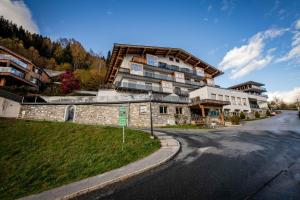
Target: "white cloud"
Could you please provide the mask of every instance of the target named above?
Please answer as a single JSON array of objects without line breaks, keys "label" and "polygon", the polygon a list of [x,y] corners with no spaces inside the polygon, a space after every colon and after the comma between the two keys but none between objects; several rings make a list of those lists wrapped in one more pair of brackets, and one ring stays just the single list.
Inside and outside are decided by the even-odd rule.
[{"label": "white cloud", "polygon": [[300,87],[295,87],[293,90],[289,91],[282,91],[268,92],[268,100],[270,101],[274,100],[275,97],[281,99],[279,100],[283,100],[286,103],[295,103],[298,98],[300,102]]},{"label": "white cloud", "polygon": [[281,36],[288,29],[270,29],[263,32],[260,32],[256,34],[249,39],[248,38],[248,43],[239,47],[235,47],[227,52],[223,58],[219,65],[222,70],[231,70],[230,74],[233,79],[241,77],[246,75],[255,70],[261,69],[262,68],[271,62],[273,58],[271,54],[274,50],[274,48],[268,49],[266,53],[264,49],[265,44],[268,39],[272,39]]},{"label": "white cloud", "polygon": [[23,28],[33,33],[39,33],[39,29],[37,25],[32,18],[31,12],[24,2],[22,0],[18,1],[8,0],[1,0],[0,3],[0,15],[9,20],[10,20],[20,26],[23,26]]},{"label": "white cloud", "polygon": [[295,24],[295,29],[300,29],[300,19],[298,19]]},{"label": "white cloud", "polygon": [[282,62],[286,61],[295,60],[298,62],[300,62],[300,32],[295,32],[293,37],[291,45],[292,47],[290,51],[281,57],[276,60],[276,62]]}]

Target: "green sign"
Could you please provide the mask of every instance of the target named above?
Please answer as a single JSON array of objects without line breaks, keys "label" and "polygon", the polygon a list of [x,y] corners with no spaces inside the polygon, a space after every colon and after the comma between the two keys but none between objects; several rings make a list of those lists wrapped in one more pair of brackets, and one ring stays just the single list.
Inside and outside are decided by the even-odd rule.
[{"label": "green sign", "polygon": [[118,122],[119,126],[123,126],[123,127],[127,125],[127,118],[126,111],[126,107],[122,106],[119,108],[119,115]]}]

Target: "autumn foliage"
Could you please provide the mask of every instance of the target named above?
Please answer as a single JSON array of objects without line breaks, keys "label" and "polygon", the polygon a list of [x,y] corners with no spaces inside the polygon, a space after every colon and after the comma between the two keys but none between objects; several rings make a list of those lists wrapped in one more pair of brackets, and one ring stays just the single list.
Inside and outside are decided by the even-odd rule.
[{"label": "autumn foliage", "polygon": [[71,93],[72,91],[80,89],[80,83],[78,79],[77,80],[75,76],[72,71],[67,71],[63,74],[62,74],[60,78],[61,82],[60,88],[62,93],[65,94]]}]

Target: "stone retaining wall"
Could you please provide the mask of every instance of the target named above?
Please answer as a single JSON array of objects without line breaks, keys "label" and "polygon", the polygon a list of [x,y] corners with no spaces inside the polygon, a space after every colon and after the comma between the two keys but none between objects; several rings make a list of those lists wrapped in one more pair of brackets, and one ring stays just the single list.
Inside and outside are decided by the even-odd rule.
[{"label": "stone retaining wall", "polygon": [[[105,104],[83,105],[74,105],[74,122],[86,124],[92,124],[107,125],[118,126],[119,108],[121,106],[125,106],[128,119],[128,127],[139,127],[150,128],[150,105],[149,101],[144,103],[137,103],[115,104]],[[180,104],[160,103],[152,103],[152,117],[154,126],[158,126],[173,125],[177,121],[184,123],[190,123],[190,110],[188,106]],[[32,104],[30,105],[22,105],[19,117],[25,119],[47,120],[52,121],[65,121],[66,117],[67,109],[70,105],[46,105]],[[160,106],[167,106],[167,113],[165,114],[160,113]],[[176,115],[176,107],[182,107],[182,115]]]}]

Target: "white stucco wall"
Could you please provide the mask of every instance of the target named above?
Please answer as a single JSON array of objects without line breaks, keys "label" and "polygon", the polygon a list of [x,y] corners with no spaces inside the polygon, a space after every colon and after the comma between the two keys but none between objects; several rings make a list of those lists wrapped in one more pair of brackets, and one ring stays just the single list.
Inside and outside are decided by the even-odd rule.
[{"label": "white stucco wall", "polygon": [[0,117],[13,118],[17,118],[19,114],[20,110],[21,107],[19,103],[2,97],[0,97]]},{"label": "white stucco wall", "polygon": [[[205,86],[205,87],[198,89],[194,91],[190,92],[190,98],[193,98],[200,97],[200,99],[212,99],[211,94],[216,94],[216,99],[219,100],[218,97],[218,95],[223,95],[223,99],[225,102],[225,96],[229,96],[229,100],[231,103],[231,105],[224,106],[223,109],[228,109],[231,111],[229,112],[234,112],[235,110],[246,111],[251,111],[248,98],[248,94],[243,92],[221,88],[220,88]],[[242,99],[246,99],[246,105],[237,105],[237,100],[238,96],[240,98],[242,103]],[[231,101],[231,97],[235,97],[235,100],[236,104],[234,106],[233,103]]]}]

